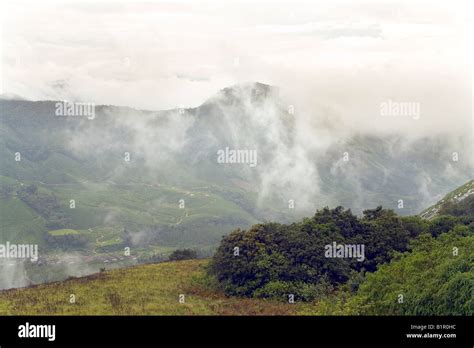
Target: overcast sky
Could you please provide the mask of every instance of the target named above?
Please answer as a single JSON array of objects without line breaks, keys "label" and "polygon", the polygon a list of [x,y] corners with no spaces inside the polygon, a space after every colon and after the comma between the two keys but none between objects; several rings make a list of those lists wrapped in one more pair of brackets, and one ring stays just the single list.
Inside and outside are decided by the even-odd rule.
[{"label": "overcast sky", "polygon": [[326,107],[339,117],[355,123],[372,118],[367,115],[378,111],[381,102],[388,100],[420,103],[422,115],[416,127],[454,128],[465,129],[471,119],[472,93],[472,41],[471,1],[228,1],[173,1],[134,2],[123,1],[62,1],[2,2],[2,93],[13,93],[32,100],[61,99],[130,106],[147,109],[166,109],[178,106],[196,106],[224,87],[246,81],[256,81],[280,86],[301,111],[309,112],[315,105]]}]

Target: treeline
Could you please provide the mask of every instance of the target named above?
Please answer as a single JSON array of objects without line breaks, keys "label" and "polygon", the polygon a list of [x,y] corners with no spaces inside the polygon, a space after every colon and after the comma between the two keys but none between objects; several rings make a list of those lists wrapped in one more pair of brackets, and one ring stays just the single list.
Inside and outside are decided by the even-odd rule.
[{"label": "treeline", "polygon": [[36,185],[30,184],[32,185],[24,186],[17,190],[17,195],[21,200],[45,219],[47,223],[46,226],[50,229],[59,229],[67,227],[73,227],[72,224],[71,219],[62,211],[60,203],[58,199],[55,195],[39,191]]},{"label": "treeline", "polygon": [[[296,300],[311,301],[342,293],[351,296],[360,291],[359,305],[366,300],[365,307],[368,313],[380,313],[372,308],[379,308],[382,314],[384,307],[371,307],[368,303],[379,296],[385,296],[380,284],[384,284],[387,290],[393,290],[390,283],[386,281],[392,274],[390,268],[395,261],[400,262],[400,255],[408,254],[414,248],[421,248],[420,241],[435,240],[450,231],[464,235],[472,235],[474,231],[474,216],[461,213],[457,216],[442,216],[428,222],[416,216],[402,217],[389,210],[380,207],[364,211],[362,217],[354,216],[352,212],[341,207],[333,209],[325,208],[316,212],[314,216],[297,223],[286,225],[275,223],[256,224],[247,231],[237,230],[224,237],[213,258],[209,267],[209,273],[217,286],[229,295],[252,297],[278,298],[287,301],[290,295]],[[328,257],[326,250],[329,245],[353,245],[363,246],[364,255],[363,259],[354,257]],[[379,284],[381,274],[385,275],[385,281]],[[426,286],[414,281],[413,286]],[[424,250],[426,259],[431,252]],[[380,290],[381,294],[374,294]],[[471,269],[470,278],[473,274]]]},{"label": "treeline", "polygon": [[49,248],[54,249],[68,250],[77,249],[82,249],[86,248],[89,242],[87,236],[80,234],[51,235],[47,233],[45,236],[45,240]]}]

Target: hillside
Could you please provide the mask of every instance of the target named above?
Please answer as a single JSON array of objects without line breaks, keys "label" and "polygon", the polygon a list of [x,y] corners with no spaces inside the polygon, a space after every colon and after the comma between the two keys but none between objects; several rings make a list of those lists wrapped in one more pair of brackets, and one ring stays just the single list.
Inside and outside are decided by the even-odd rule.
[{"label": "hillside", "polygon": [[[343,135],[336,132],[333,123],[319,120],[310,130],[302,124],[304,117],[288,111],[289,102],[280,97],[277,88],[259,83],[249,83],[225,88],[196,108],[151,111],[106,105],[96,105],[94,118],[78,117],[58,117],[55,113],[55,101],[35,101],[0,99],[0,242],[39,244],[41,268],[12,261],[1,267],[0,289],[63,279],[98,272],[104,265],[108,268],[130,266],[150,257],[164,259],[176,248],[194,248],[203,258],[212,255],[222,237],[238,227],[244,229],[263,221],[288,223],[309,215],[321,207],[343,205],[359,215],[365,209],[381,205],[395,210],[400,215],[416,214],[450,190],[471,178],[472,164],[464,161],[452,162],[451,155],[454,150],[461,153],[469,139],[452,139],[441,136],[410,140],[401,134],[374,135],[370,133]],[[258,151],[255,166],[244,163],[218,163],[216,153],[224,148]],[[124,251],[128,246],[137,258],[125,258]],[[342,158],[348,151],[348,161]],[[67,235],[56,231],[69,231]]]},{"label": "hillside", "polygon": [[[474,237],[471,233],[467,238],[453,232],[438,240],[426,236],[417,245],[414,253],[405,253],[403,257],[383,266],[380,271],[370,274],[358,293],[343,291],[308,302],[297,301],[291,304],[276,300],[226,296],[223,292],[212,288],[205,274],[208,260],[192,260],[143,265],[107,271],[81,278],[75,278],[60,282],[38,285],[25,288],[0,291],[0,315],[394,315],[445,315],[474,314],[474,303],[469,295],[474,289],[474,263],[468,258],[474,250]],[[396,303],[400,293],[404,294],[407,305],[401,306]],[[453,257],[451,250],[454,245],[461,250],[461,257]],[[180,295],[184,295],[184,303],[180,303]],[[70,303],[72,294],[75,298],[75,303]]]},{"label": "hillside", "polygon": [[[423,220],[419,217],[398,217],[391,211],[380,208],[366,211],[362,226],[348,210],[339,207],[332,210],[326,208],[317,212],[313,217],[304,219],[300,226],[305,233],[315,228],[314,233],[305,234],[303,238],[298,238],[298,223],[290,224],[291,231],[285,231],[283,224],[261,224],[253,226],[244,240],[248,245],[238,244],[237,238],[247,232],[236,230],[223,240],[211,264],[205,259],[156,263],[106,270],[88,276],[22,288],[0,291],[0,315],[114,315],[262,315],[393,314],[447,314],[474,313],[474,304],[469,295],[474,290],[472,253],[474,249],[474,214],[468,213],[460,217],[450,216],[450,223]],[[230,283],[224,289],[216,284],[207,271],[216,267],[216,262],[221,262],[227,275],[234,276],[247,270],[253,276],[238,280],[239,292],[249,281],[253,287],[252,278],[259,272],[268,270],[274,279],[288,279],[288,274],[298,275],[313,274],[310,264],[316,262],[316,270],[331,270],[332,274],[350,275],[342,263],[322,259],[323,265],[318,264],[318,255],[322,255],[323,245],[315,241],[319,238],[350,242],[349,235],[367,244],[369,263],[362,264],[367,273],[340,278],[334,287],[320,287],[313,281],[316,296],[298,296],[295,304],[286,303],[287,294],[311,290],[306,283],[295,283],[297,288],[277,289],[278,281],[271,283],[264,298],[260,298],[262,287],[258,288],[250,299],[246,291],[237,296],[227,296]],[[455,200],[461,203],[468,199],[473,180],[445,196],[445,202]],[[236,259],[231,251],[225,251],[227,243],[232,247],[240,245],[243,255],[249,250],[249,257]],[[299,254],[297,264],[289,263],[287,271],[283,266],[293,258],[286,250],[276,250],[285,246]],[[50,232],[56,236],[77,235],[76,231],[64,229]],[[338,222],[345,237],[335,230],[327,230],[328,221]],[[401,292],[409,305],[399,307],[397,299]],[[363,225],[371,229],[377,233],[364,236]],[[263,255],[271,249],[276,249],[262,259],[255,259],[255,255]],[[370,259],[377,253],[377,267]],[[389,250],[401,251],[389,257]],[[405,239],[405,247],[400,244],[402,235]],[[260,252],[251,251],[258,245]],[[303,262],[306,252],[310,257]],[[377,229],[376,221],[383,226]],[[274,254],[279,260],[271,260]],[[399,227],[408,228],[407,233]],[[269,275],[260,278],[269,280]],[[258,237],[259,243],[251,239]],[[295,238],[295,245],[290,238]]]},{"label": "hillside", "polygon": [[[66,281],[35,286],[29,288],[8,290],[0,292],[0,315],[131,315],[282,315],[295,314],[298,307],[273,301],[233,298],[226,297],[221,293],[210,290],[201,284],[204,276],[204,268],[208,262],[207,260],[191,260],[138,266],[117,270],[113,270],[81,278],[71,279]],[[185,294],[185,303],[179,303],[180,294]],[[71,294],[75,295],[76,300],[74,304],[69,303]]]},{"label": "hillside", "polygon": [[[470,180],[470,181],[461,186],[449,193],[442,199],[435,204],[423,211],[420,216],[425,219],[430,220],[442,214],[459,215],[474,215],[474,180]],[[456,206],[459,210],[463,210],[456,214],[455,211]]]}]

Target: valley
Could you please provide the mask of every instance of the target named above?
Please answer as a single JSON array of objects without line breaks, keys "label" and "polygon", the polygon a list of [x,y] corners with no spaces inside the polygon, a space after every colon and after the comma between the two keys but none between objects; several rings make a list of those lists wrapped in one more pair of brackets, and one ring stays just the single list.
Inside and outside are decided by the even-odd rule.
[{"label": "valley", "polygon": [[[472,167],[471,162],[451,162],[451,152],[470,139],[458,139],[457,143],[440,137],[409,140],[398,134],[375,136],[371,134],[356,134],[323,147],[316,143],[319,130],[311,138],[299,133],[298,119],[287,113],[285,103],[270,85],[250,83],[225,88],[196,108],[155,111],[100,105],[95,107],[94,119],[57,117],[54,101],[0,100],[0,242],[38,244],[41,266],[20,262],[0,266],[6,280],[12,277],[5,274],[20,274],[19,286],[98,272],[102,268],[124,267],[152,260],[165,260],[174,249],[193,248],[202,258],[211,256],[223,236],[238,228],[244,229],[263,221],[292,222],[323,207],[342,205],[360,215],[365,208],[379,205],[396,210],[399,215],[415,215],[470,178]],[[219,153],[226,155],[227,149],[251,149],[250,163],[220,163]],[[124,255],[124,248],[130,248],[130,258]],[[351,154],[345,162],[344,153]],[[423,173],[418,170],[420,165],[425,168]]]}]

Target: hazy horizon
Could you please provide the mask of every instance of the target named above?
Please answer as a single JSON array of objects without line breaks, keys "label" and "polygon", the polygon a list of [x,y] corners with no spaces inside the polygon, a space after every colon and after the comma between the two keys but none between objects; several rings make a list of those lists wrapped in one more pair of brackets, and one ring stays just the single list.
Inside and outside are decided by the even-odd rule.
[{"label": "hazy horizon", "polygon": [[[259,82],[279,87],[282,95],[308,123],[321,119],[355,131],[370,128],[377,132],[396,131],[416,136],[437,133],[472,133],[472,21],[469,16],[471,5],[465,0],[454,7],[439,1],[404,1],[400,2],[355,0],[331,3],[310,1],[274,2],[210,1],[154,1],[138,3],[101,1],[80,3],[76,1],[31,3],[23,1],[2,1],[2,50],[1,54],[2,78],[0,93],[17,95],[32,100],[67,100],[151,110],[161,110],[182,107],[196,107],[223,88],[245,82]],[[381,105],[390,101],[417,104],[421,113],[417,119],[389,117],[380,117]]]}]

